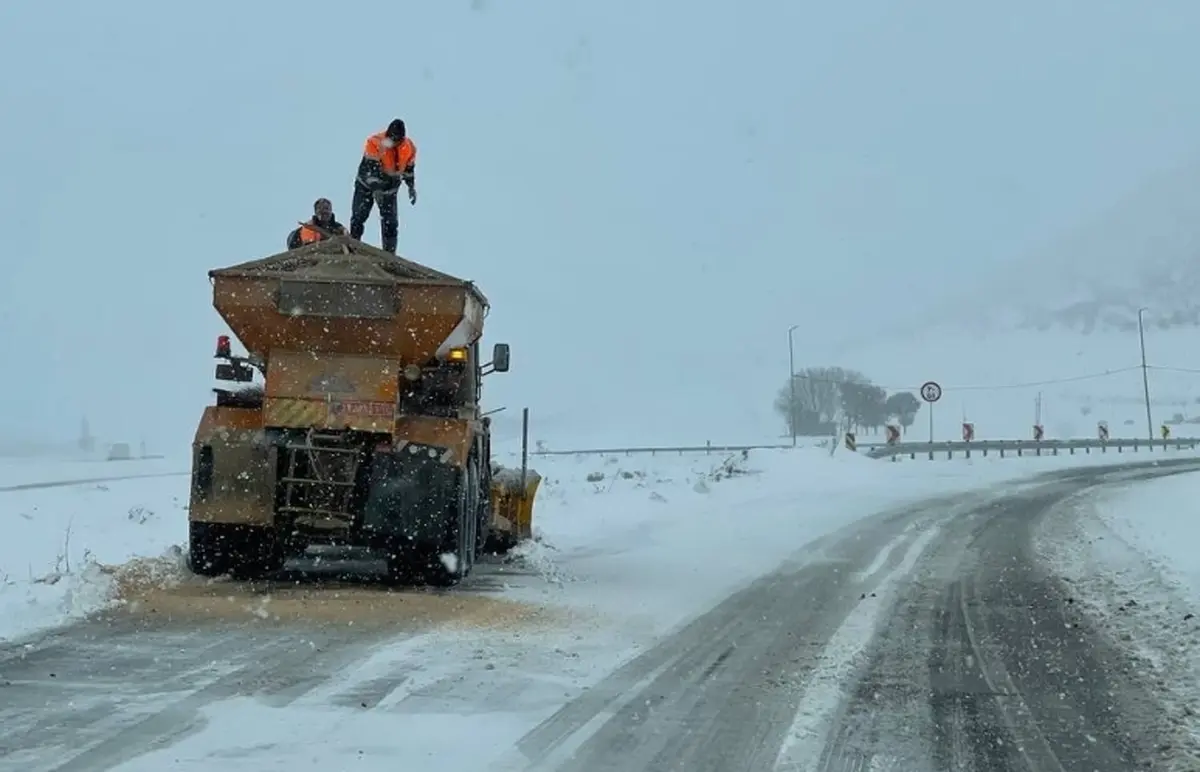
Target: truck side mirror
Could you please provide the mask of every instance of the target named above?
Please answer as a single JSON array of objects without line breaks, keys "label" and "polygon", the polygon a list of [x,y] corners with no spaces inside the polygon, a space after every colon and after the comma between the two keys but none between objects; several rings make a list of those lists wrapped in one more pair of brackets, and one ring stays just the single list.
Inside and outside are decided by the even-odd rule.
[{"label": "truck side mirror", "polygon": [[510,365],[510,349],[509,344],[503,343],[498,343],[494,346],[492,358],[492,370],[495,372],[508,372]]},{"label": "truck side mirror", "polygon": [[230,361],[232,362],[217,364],[215,370],[215,380],[230,381],[242,383],[249,383],[253,381],[253,371],[251,367],[240,361]]}]

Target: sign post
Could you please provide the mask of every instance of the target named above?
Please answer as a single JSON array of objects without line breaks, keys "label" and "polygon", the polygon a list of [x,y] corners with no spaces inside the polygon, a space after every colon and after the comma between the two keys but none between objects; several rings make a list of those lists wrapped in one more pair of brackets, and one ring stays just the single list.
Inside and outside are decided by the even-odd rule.
[{"label": "sign post", "polygon": [[922,398],[929,406],[929,443],[932,444],[934,440],[933,405],[942,397],[942,390],[939,384],[933,381],[926,381],[920,388],[920,394]]}]

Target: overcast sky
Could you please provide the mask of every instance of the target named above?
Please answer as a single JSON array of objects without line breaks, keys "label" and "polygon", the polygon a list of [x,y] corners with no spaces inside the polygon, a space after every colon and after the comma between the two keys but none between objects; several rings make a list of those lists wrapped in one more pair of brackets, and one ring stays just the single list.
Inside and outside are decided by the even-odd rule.
[{"label": "overcast sky", "polygon": [[[442,0],[436,3],[45,1],[0,3],[0,218],[7,234],[0,311],[7,349],[0,430],[73,436],[84,413],[101,436],[186,447],[211,385],[213,341],[225,329],[212,309],[207,269],[270,255],[318,196],[330,197],[344,223],[362,141],[399,115],[419,146],[419,204],[402,203],[401,253],[479,283],[494,304],[485,342],[511,342],[514,370],[490,379],[490,407],[528,405],[548,422],[578,415],[629,441],[734,439],[778,430],[770,399],[787,375],[787,327],[798,323],[797,364],[827,364],[842,341],[871,332],[937,293],[953,293],[1103,209],[1149,175],[1192,160],[1200,130],[1200,91],[1192,87],[1200,4],[1185,2],[874,3],[520,0]],[[378,217],[368,222],[367,239],[379,243]]]}]

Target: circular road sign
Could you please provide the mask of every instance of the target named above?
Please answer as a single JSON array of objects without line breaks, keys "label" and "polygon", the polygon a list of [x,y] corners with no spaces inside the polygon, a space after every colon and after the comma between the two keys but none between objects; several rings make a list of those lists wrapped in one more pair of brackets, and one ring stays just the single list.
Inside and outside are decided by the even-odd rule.
[{"label": "circular road sign", "polygon": [[929,381],[920,386],[920,395],[927,403],[933,403],[939,400],[942,395],[942,390],[939,384],[933,381]]}]

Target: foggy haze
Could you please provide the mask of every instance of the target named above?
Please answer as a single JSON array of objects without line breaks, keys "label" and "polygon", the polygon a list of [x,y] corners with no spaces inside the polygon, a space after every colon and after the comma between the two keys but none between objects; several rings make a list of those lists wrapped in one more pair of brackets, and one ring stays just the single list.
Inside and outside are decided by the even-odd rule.
[{"label": "foggy haze", "polygon": [[[478,283],[493,304],[483,342],[513,345],[513,372],[488,377],[488,407],[530,405],[537,416],[636,440],[749,441],[782,433],[771,401],[788,372],[787,328],[797,324],[797,357],[807,364],[844,364],[870,371],[843,350],[948,297],[957,297],[1110,206],[1149,176],[1195,160],[1200,94],[1185,79],[1200,63],[1194,40],[1200,7],[1192,3],[1026,2],[984,7],[944,1],[892,7],[823,3],[609,2],[290,3],[286,7],[221,1],[184,5],[116,0],[101,5],[49,1],[0,5],[0,212],[7,239],[0,307],[7,351],[0,433],[73,439],[85,414],[97,435],[176,449],[186,445],[211,394],[214,340],[227,329],[212,309],[207,270],[276,253],[317,197],[329,197],[344,224],[363,140],[398,116],[419,148],[416,207],[401,197],[400,254]],[[378,213],[367,222],[366,241],[379,244]]]}]

